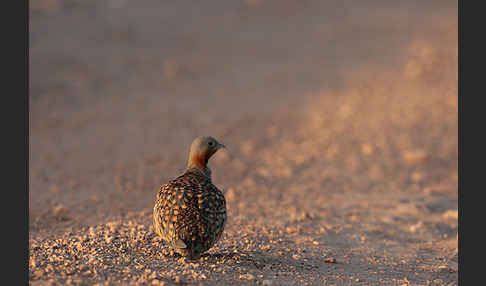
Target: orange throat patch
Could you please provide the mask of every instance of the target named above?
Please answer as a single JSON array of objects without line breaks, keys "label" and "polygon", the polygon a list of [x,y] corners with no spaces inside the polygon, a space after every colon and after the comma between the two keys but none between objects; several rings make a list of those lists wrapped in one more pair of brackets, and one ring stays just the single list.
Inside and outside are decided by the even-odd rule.
[{"label": "orange throat patch", "polygon": [[197,153],[191,156],[191,164],[196,166],[200,168],[200,169],[204,169],[207,167],[207,163],[209,158],[203,153]]}]

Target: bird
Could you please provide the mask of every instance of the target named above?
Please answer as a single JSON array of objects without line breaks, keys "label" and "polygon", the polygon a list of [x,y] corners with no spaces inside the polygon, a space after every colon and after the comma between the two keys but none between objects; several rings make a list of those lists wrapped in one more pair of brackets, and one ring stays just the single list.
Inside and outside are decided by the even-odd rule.
[{"label": "bird", "polygon": [[209,250],[221,237],[227,220],[226,201],[224,195],[212,182],[211,171],[207,165],[210,158],[219,150],[226,147],[211,136],[200,136],[195,138],[191,144],[187,166],[183,174],[169,181],[158,190],[153,211],[153,222],[155,231],[169,246],[175,252],[191,260],[198,260],[203,253]]}]

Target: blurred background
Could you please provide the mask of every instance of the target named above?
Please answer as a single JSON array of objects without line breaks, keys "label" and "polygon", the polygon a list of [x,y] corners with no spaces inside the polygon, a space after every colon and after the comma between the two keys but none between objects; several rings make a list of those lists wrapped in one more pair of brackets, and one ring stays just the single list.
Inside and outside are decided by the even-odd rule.
[{"label": "blurred background", "polygon": [[[99,223],[115,217],[151,213],[158,186],[184,170],[191,141],[198,135],[212,135],[228,147],[228,152],[219,152],[210,163],[215,183],[225,190],[232,219],[248,219],[250,213],[264,212],[251,219],[279,219],[300,211],[317,212],[326,207],[324,202],[339,194],[342,201],[362,195],[382,197],[388,193],[443,192],[449,194],[436,209],[443,211],[457,207],[457,1],[371,1],[264,0],[215,1],[30,0],[30,135],[29,190],[30,230],[32,234],[46,233],[69,227]],[[451,228],[453,237],[457,228]]]}]

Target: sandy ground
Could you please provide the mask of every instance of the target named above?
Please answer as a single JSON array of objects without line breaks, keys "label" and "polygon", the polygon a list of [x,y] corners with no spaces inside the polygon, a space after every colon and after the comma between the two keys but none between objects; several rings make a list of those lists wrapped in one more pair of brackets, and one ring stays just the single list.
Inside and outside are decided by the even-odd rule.
[{"label": "sandy ground", "polygon": [[[128,285],[458,285],[457,231],[458,227],[457,112],[457,3],[453,1],[325,1],[256,0],[236,1],[93,1],[31,0],[30,5],[30,105],[29,276],[31,285]],[[228,147],[228,152],[218,152],[210,163],[215,184],[225,192],[230,220],[221,241],[196,263],[165,255],[166,247],[153,233],[152,208],[158,187],[183,171],[192,139],[199,135],[212,135]]]}]

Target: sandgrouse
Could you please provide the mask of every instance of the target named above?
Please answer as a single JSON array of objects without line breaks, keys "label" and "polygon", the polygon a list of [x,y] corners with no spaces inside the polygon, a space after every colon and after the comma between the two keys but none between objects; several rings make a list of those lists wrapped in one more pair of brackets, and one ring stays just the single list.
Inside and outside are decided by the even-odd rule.
[{"label": "sandgrouse", "polygon": [[211,172],[207,165],[208,161],[212,155],[225,146],[213,138],[209,137],[197,137],[192,143],[187,167],[184,173],[161,187],[157,194],[153,214],[155,231],[177,253],[192,260],[197,259],[206,251],[210,249],[220,238],[223,232],[227,217],[226,210],[226,203],[223,193],[211,182]]}]

